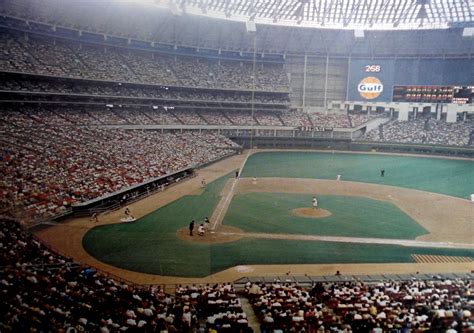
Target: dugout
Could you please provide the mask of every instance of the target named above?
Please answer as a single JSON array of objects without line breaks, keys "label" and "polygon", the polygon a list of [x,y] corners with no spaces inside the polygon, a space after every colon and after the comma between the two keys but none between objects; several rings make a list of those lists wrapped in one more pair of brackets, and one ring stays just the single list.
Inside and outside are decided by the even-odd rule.
[{"label": "dugout", "polygon": [[140,184],[126,188],[122,190],[91,200],[85,202],[72,205],[72,210],[71,214],[75,217],[90,215],[95,212],[103,212],[117,209],[125,205],[139,200],[147,196],[162,190],[184,180],[195,176],[196,172],[194,167],[183,169],[174,173],[155,178]]}]

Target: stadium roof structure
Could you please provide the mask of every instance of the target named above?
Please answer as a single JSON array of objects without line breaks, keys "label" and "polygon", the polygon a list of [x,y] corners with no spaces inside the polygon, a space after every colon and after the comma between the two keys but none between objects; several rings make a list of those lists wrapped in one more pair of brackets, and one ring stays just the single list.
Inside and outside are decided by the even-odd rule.
[{"label": "stadium roof structure", "polygon": [[254,21],[254,23],[338,29],[372,29],[376,30],[399,29],[438,29],[442,28],[472,26],[474,22],[474,0],[154,0],[156,4],[167,3],[172,11],[201,15],[216,18],[222,18],[240,21]]},{"label": "stadium roof structure", "polygon": [[[344,27],[344,22],[340,23],[341,29],[337,29],[337,21],[331,28],[329,20],[337,20],[339,16],[326,16],[325,26],[320,27],[314,21],[309,29],[293,17],[291,26],[284,24],[284,16],[276,23],[266,24],[254,17],[257,32],[249,35],[245,24],[251,17],[243,12],[237,20],[238,9],[234,6],[230,18],[213,18],[211,8],[218,8],[223,1],[243,4],[252,0],[84,0],[79,1],[61,0],[0,0],[0,29],[16,28],[25,31],[32,31],[42,34],[73,36],[85,41],[91,34],[102,35],[93,37],[96,43],[106,39],[117,42],[117,38],[127,39],[130,45],[134,43],[171,50],[182,48],[187,52],[192,49],[204,55],[208,52],[253,52],[255,46],[265,61],[271,59],[270,55],[303,55],[340,57],[421,58],[474,57],[474,38],[472,34],[474,27],[473,11],[474,0],[444,0],[442,6],[440,0],[425,2],[426,14],[430,17],[430,8],[445,8],[440,15],[447,20],[435,29],[436,23],[424,18],[423,28],[408,29],[408,21],[401,20],[397,25],[393,17],[388,16],[389,8],[379,14],[391,22],[373,22],[373,26],[362,26],[365,19],[357,10],[353,12],[354,19]],[[420,0],[366,0],[365,8],[388,2],[402,6],[405,1],[418,9]],[[356,3],[354,0],[308,0],[314,4],[319,1],[336,4]],[[253,6],[262,12],[263,4],[270,0],[254,0]],[[269,6],[284,2],[298,0],[272,0]],[[363,38],[356,36],[356,29],[363,30]],[[360,27],[355,20],[361,20]],[[447,14],[448,7],[452,14]],[[428,28],[429,21],[433,28]]]}]

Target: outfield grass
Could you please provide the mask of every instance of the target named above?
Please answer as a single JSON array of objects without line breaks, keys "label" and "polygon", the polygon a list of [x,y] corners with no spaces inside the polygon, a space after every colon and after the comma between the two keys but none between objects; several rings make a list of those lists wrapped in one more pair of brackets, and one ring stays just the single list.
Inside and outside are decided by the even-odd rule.
[{"label": "outfield grass", "polygon": [[[342,174],[342,180],[388,185],[415,189],[438,193],[469,199],[474,190],[474,161],[421,157],[413,157],[386,155],[339,153],[293,152],[260,152],[250,156],[242,172],[242,177],[275,177],[325,179],[336,179],[336,174]],[[380,169],[385,169],[385,177],[380,177]]]},{"label": "outfield grass", "polygon": [[87,252],[99,260],[114,266],[134,271],[153,274],[190,277],[203,277],[236,265],[265,264],[307,264],[330,263],[389,263],[412,262],[411,254],[449,255],[474,257],[474,250],[468,250],[417,248],[387,245],[359,244],[324,242],[243,239],[232,243],[208,245],[188,242],[177,239],[176,232],[180,227],[186,227],[191,219],[201,220],[206,216],[210,216],[219,199],[219,195],[229,175],[207,185],[202,195],[186,196],[175,201],[132,223],[98,226],[90,230],[83,239],[83,245]]},{"label": "outfield grass", "polygon": [[296,240],[261,240],[245,239],[235,243],[219,245],[211,254],[212,268],[216,271],[237,265],[264,264],[320,264],[343,263],[409,263],[414,262],[411,257],[412,254],[429,255],[474,256],[474,250],[452,249],[416,248],[400,246],[367,244],[304,241]]},{"label": "outfield grass", "polygon": [[334,236],[406,239],[413,239],[429,232],[393,204],[389,202],[380,201],[362,197],[336,196],[318,196],[318,206],[331,212],[331,216],[320,218],[295,217],[291,212],[295,208],[311,207],[312,196],[305,194],[267,193],[247,193],[234,196],[224,220],[224,224],[234,226],[250,232],[327,235]]}]

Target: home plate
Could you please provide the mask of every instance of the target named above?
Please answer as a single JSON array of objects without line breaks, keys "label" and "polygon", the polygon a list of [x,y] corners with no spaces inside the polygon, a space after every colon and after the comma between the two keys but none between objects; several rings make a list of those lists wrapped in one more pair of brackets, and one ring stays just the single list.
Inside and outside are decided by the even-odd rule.
[{"label": "home plate", "polygon": [[254,270],[252,267],[239,265],[240,266],[236,266],[235,268],[238,272],[242,273],[246,273],[251,272]]}]

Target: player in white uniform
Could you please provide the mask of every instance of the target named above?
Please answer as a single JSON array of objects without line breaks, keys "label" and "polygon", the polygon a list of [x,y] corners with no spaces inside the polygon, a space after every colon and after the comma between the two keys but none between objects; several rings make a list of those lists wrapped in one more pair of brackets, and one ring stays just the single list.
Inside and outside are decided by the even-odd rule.
[{"label": "player in white uniform", "polygon": [[318,202],[316,197],[314,196],[312,200],[312,204],[313,208],[317,209],[318,207]]}]

